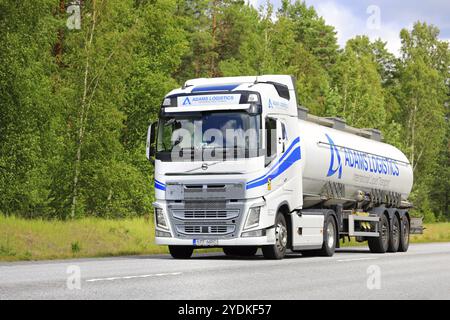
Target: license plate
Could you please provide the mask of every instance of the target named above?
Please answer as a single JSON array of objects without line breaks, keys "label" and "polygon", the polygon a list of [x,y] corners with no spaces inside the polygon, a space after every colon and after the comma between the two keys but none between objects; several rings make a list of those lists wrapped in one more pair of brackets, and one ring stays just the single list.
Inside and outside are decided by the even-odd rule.
[{"label": "license plate", "polygon": [[211,247],[218,246],[219,241],[216,239],[204,239],[198,240],[194,239],[193,241],[193,245],[195,246],[202,247]]}]

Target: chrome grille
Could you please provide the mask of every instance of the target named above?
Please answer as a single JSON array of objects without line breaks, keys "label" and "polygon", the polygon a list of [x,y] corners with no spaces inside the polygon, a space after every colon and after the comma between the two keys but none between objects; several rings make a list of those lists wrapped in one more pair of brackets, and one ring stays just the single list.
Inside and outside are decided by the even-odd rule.
[{"label": "chrome grille", "polygon": [[221,210],[226,209],[226,202],[224,201],[185,201],[185,208],[188,209],[193,209],[197,210],[201,209],[206,210]]},{"label": "chrome grille", "polygon": [[175,201],[179,200],[186,201],[209,201],[213,200],[223,201],[228,200],[241,199],[245,191],[245,183],[241,182],[221,184],[192,184],[180,183],[172,181],[173,182],[168,181],[166,185],[166,200],[171,201]]},{"label": "chrome grille", "polygon": [[227,211],[205,211],[207,210],[201,211],[197,211],[194,210],[190,211],[185,211],[183,216],[187,219],[200,219],[198,218],[205,219],[215,219],[222,218],[226,219],[227,217]]},{"label": "chrome grille", "polygon": [[177,209],[173,209],[172,212],[175,217],[181,219],[226,219],[224,220],[235,218],[239,216],[239,209],[231,210],[191,210]]},{"label": "chrome grille", "polygon": [[236,226],[232,225],[215,225],[211,226],[195,225],[179,225],[178,224],[177,229],[179,233],[188,234],[216,234],[220,235],[227,234],[234,232]]},{"label": "chrome grille", "polygon": [[[244,207],[244,203],[235,199],[228,200],[214,199],[207,199],[201,200],[192,198],[182,200],[168,201],[167,208],[168,209],[170,222],[177,238],[186,239],[205,239],[209,238],[218,239],[230,239],[238,236],[236,233],[239,229],[242,222],[242,214]],[[215,189],[221,189],[223,186],[215,185]]]},{"label": "chrome grille", "polygon": [[210,229],[210,233],[224,233],[228,232],[228,227],[226,226],[211,226]]},{"label": "chrome grille", "polygon": [[184,226],[184,232],[187,233],[201,233],[201,227],[199,226]]}]

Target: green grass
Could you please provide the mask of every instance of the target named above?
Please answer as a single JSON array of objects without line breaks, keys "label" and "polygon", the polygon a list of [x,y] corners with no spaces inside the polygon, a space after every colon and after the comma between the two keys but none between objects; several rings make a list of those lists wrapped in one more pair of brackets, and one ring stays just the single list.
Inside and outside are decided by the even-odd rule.
[{"label": "green grass", "polygon": [[153,222],[140,218],[121,220],[107,220],[90,218],[65,222],[60,221],[26,220],[13,217],[5,217],[0,215],[0,261],[56,259],[125,255],[167,253],[167,247],[154,245],[154,233]]},{"label": "green grass", "polygon": [[[90,218],[64,222],[60,221],[28,220],[0,215],[0,261],[38,260],[127,255],[136,255],[159,254],[168,252],[166,246],[158,246],[154,244],[154,228],[152,219],[137,218],[121,220],[109,220]],[[412,236],[412,243],[435,242],[450,242],[450,223],[427,224],[425,234],[420,236]],[[344,245],[366,245],[365,243],[358,244],[353,241]]]},{"label": "green grass", "polygon": [[427,224],[425,226],[424,235],[414,235],[410,238],[412,243],[419,243],[442,242],[450,242],[450,222],[443,223]]}]

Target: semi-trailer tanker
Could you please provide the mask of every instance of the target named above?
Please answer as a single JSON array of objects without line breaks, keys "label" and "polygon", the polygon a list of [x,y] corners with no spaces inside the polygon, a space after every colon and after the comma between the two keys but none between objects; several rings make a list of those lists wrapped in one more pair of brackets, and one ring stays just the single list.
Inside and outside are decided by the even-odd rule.
[{"label": "semi-trailer tanker", "polygon": [[241,256],[252,256],[261,248],[265,259],[282,259],[288,250],[306,255],[332,256],[341,239],[355,238],[359,241],[367,241],[372,253],[407,252],[412,223],[421,230],[410,214],[412,206],[407,200],[413,185],[413,170],[406,156],[394,146],[383,143],[380,131],[373,129],[359,129],[348,126],[343,119],[317,117],[309,114],[308,110],[298,105],[294,80],[291,76],[268,75],[263,76],[197,79],[187,81],[182,88],[171,91],[163,98],[158,121],[149,126],[147,141],[147,157],[154,165],[155,202],[154,207],[156,244],[169,245],[169,251],[174,258],[185,259],[190,257],[196,248],[215,247],[222,248],[226,255]]}]

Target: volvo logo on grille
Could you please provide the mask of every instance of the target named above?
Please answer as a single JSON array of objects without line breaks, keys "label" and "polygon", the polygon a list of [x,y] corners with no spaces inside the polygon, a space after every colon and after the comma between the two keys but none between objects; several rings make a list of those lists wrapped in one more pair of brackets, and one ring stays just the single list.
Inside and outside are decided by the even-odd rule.
[{"label": "volvo logo on grille", "polygon": [[208,170],[208,164],[207,163],[203,163],[201,168],[203,168],[201,169],[205,171]]}]

